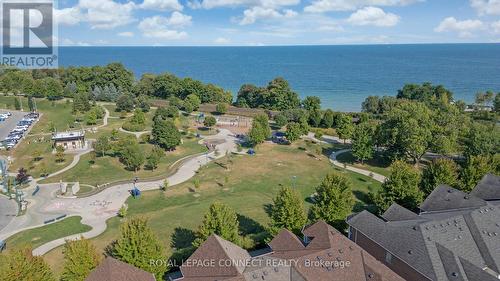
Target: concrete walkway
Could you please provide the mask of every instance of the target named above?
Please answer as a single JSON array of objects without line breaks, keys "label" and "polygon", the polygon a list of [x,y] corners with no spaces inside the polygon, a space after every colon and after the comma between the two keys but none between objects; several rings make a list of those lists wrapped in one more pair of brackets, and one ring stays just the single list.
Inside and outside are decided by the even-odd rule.
[{"label": "concrete walkway", "polygon": [[351,151],[350,149],[342,149],[344,150],[340,150],[333,152],[330,156],[330,162],[334,165],[341,168],[360,174],[373,178],[373,179],[382,183],[386,181],[386,177],[377,173],[348,165],[347,165],[336,160],[338,155]]},{"label": "concrete walkway", "polygon": [[120,131],[124,133],[131,134],[136,136],[136,138],[140,138],[143,134],[147,134],[152,132],[150,131],[144,131],[136,132],[128,131],[124,129],[121,127],[120,126],[119,131]]},{"label": "concrete walkway", "polygon": [[[31,203],[25,216],[16,217],[6,228],[0,231],[0,239],[4,239],[21,231],[32,228],[43,226],[43,221],[65,214],[68,216],[82,216],[82,224],[86,224],[92,227],[91,231],[62,238],[49,242],[33,250],[33,254],[38,255],[42,255],[55,248],[64,244],[66,240],[76,239],[82,236],[86,238],[92,238],[104,232],[106,228],[106,221],[110,218],[116,216],[120,208],[125,202],[130,195],[130,191],[134,186],[131,184],[125,184],[111,187],[99,193],[89,197],[65,199],[55,197],[59,186],[58,184],[42,185],[39,193],[33,197],[28,190],[27,198]],[[200,167],[207,164],[217,158],[224,157],[227,151],[234,152],[237,150],[237,139],[229,130],[221,129],[217,135],[207,136],[204,140],[217,142],[216,148],[219,152],[219,156],[215,156],[215,151],[202,155],[198,155],[184,162],[174,174],[166,178],[171,186],[179,184],[188,180],[194,176]],[[154,190],[158,190],[163,183],[164,179],[155,181],[138,183],[137,186],[141,191]]]},{"label": "concrete walkway", "polygon": [[44,177],[41,177],[34,180],[34,182],[37,182],[63,173],[73,168],[79,163],[81,156],[82,156],[89,153],[94,150],[91,148],[91,144],[90,143],[88,144],[89,148],[82,150],[75,154],[73,159],[71,163],[67,166],[55,172]]}]

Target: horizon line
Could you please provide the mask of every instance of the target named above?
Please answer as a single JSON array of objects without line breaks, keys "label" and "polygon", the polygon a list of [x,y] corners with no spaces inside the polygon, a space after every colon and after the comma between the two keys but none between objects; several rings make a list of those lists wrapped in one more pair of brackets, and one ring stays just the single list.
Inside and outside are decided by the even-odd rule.
[{"label": "horizon line", "polygon": [[472,42],[456,43],[452,42],[450,43],[361,43],[339,44],[288,44],[258,45],[60,45],[55,47],[85,47],[89,48],[98,47],[128,47],[132,48],[137,47],[156,47],[160,48],[165,47],[214,47],[218,48],[231,47],[312,47],[335,46],[387,46],[402,45],[400,46],[409,45],[500,45],[500,42]]}]

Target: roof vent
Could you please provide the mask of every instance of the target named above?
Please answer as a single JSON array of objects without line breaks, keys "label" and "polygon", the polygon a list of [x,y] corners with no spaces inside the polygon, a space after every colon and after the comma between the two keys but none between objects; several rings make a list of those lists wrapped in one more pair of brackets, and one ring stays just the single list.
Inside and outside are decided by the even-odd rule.
[{"label": "roof vent", "polygon": [[454,272],[453,272],[450,274],[454,277],[458,277],[458,273]]},{"label": "roof vent", "polygon": [[369,279],[374,278],[374,274],[370,273],[368,274],[368,278],[371,278]]},{"label": "roof vent", "polygon": [[417,231],[416,230],[418,229],[417,226],[413,226],[413,228],[412,226],[413,230]]},{"label": "roof vent", "polygon": [[453,192],[451,188],[450,190],[449,188],[448,193],[452,193]]},{"label": "roof vent", "polygon": [[408,254],[412,255],[410,254],[413,254],[413,252],[414,251],[410,250],[409,249]]},{"label": "roof vent", "polygon": [[274,267],[274,271],[277,272],[279,271],[279,268],[278,267]]},{"label": "roof vent", "polygon": [[342,254],[344,252],[342,251],[344,250],[340,249],[337,251]]},{"label": "roof vent", "polygon": [[469,199],[469,197],[470,196],[466,195],[465,194],[464,199]]}]

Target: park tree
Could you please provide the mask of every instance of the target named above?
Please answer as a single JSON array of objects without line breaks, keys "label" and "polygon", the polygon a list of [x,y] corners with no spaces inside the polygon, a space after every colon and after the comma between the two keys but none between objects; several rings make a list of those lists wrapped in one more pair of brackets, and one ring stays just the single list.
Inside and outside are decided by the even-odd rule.
[{"label": "park tree", "polygon": [[51,100],[55,100],[62,99],[63,97],[63,88],[59,80],[56,79],[51,77],[47,77],[43,79],[43,83],[45,84],[44,90],[45,88],[45,95],[47,99]]},{"label": "park tree", "polygon": [[302,129],[301,124],[294,122],[290,122],[292,123],[288,123],[285,134],[286,137],[289,142],[292,143],[298,140],[302,134]]},{"label": "park tree", "polygon": [[324,128],[330,128],[333,126],[334,118],[334,113],[332,110],[328,109],[324,112],[321,122],[321,126]]},{"label": "park tree", "polygon": [[199,106],[200,106],[201,102],[200,98],[195,94],[191,94],[187,96],[184,102],[189,104],[192,105],[192,110],[198,110]]},{"label": "park tree", "polygon": [[500,92],[495,95],[495,98],[493,102],[494,111],[498,114],[500,114]]},{"label": "park tree", "polygon": [[89,101],[89,96],[87,92],[80,92],[74,94],[73,103],[73,113],[85,113],[90,110],[91,106],[90,102]]},{"label": "park tree", "polygon": [[55,153],[56,162],[63,162],[65,161],[65,157],[64,154],[65,150],[63,146],[59,145],[57,146],[56,147],[56,155]]},{"label": "park tree", "polygon": [[128,169],[133,170],[137,172],[144,163],[145,161],[145,157],[141,148],[138,143],[132,143],[127,145],[122,148],[120,154],[120,158],[121,160]]},{"label": "park tree", "polygon": [[35,107],[34,100],[33,96],[28,96],[28,107],[30,112],[34,112],[35,111]]},{"label": "park tree", "polygon": [[155,170],[158,166],[161,160],[164,155],[164,151],[158,146],[154,146],[147,158],[146,162],[148,167],[152,170]]},{"label": "park tree", "polygon": [[315,96],[307,96],[302,102],[302,104],[303,108],[309,112],[322,109],[321,108],[321,101],[319,97]]},{"label": "park tree", "polygon": [[14,106],[15,110],[20,110],[22,109],[21,104],[20,98],[16,97],[14,100]]},{"label": "park tree", "polygon": [[492,173],[496,174],[500,173],[499,169],[498,156],[494,157],[489,155],[479,155],[468,157],[462,168],[460,172],[461,185],[461,190],[465,192],[471,192],[474,188],[484,176],[488,173]]},{"label": "park tree", "polygon": [[229,107],[228,104],[224,103],[218,103],[216,106],[216,112],[219,114],[223,114],[227,113]]},{"label": "park tree", "polygon": [[243,84],[237,94],[236,106],[246,108],[256,108],[260,107],[263,103],[263,97],[264,99],[263,93],[265,90],[254,85],[250,84]]},{"label": "park tree", "polygon": [[432,108],[436,108],[450,103],[453,99],[453,93],[447,89],[440,85],[435,86],[428,82],[426,82],[420,85],[418,84],[405,84],[403,88],[398,90],[397,99],[405,99],[415,101],[422,102]]},{"label": "park tree", "polygon": [[90,110],[85,116],[85,121],[87,125],[93,125],[97,124],[97,115],[95,111],[94,110]]},{"label": "park tree", "polygon": [[423,171],[420,185],[423,192],[425,196],[429,195],[437,186],[441,184],[445,184],[454,187],[458,187],[458,175],[459,167],[453,160],[445,158],[437,158],[430,163]]},{"label": "park tree", "polygon": [[124,262],[154,274],[157,280],[163,280],[163,276],[167,269],[168,269],[165,263],[161,263],[161,265],[151,263],[151,261],[164,260],[164,250],[162,247],[160,242],[154,234],[152,230],[148,225],[148,221],[144,218],[137,217],[128,220],[121,225],[119,238],[112,244],[110,252],[113,257]]},{"label": "park tree", "polygon": [[342,113],[338,118],[338,122],[336,130],[339,137],[339,138],[344,140],[344,143],[347,139],[351,138],[354,131],[354,125],[352,121],[352,117],[350,115]]},{"label": "park tree", "polygon": [[475,103],[478,105],[485,106],[489,106],[494,101],[495,95],[492,91],[487,91],[485,92],[480,92],[476,93],[475,99]]},{"label": "park tree", "polygon": [[29,177],[29,176],[26,169],[22,167],[18,170],[18,172],[16,176],[16,182],[20,184],[22,184],[28,181]]},{"label": "park tree", "polygon": [[153,125],[152,132],[152,138],[154,142],[162,148],[168,150],[172,150],[176,148],[181,142],[181,134],[177,128],[172,120],[163,120],[160,118],[156,118]]},{"label": "park tree", "polygon": [[278,77],[271,81],[268,85],[265,91],[264,96],[264,101],[262,107],[267,109],[276,110],[285,110],[299,107],[300,101],[298,94],[291,89],[288,82],[284,78]]},{"label": "park tree", "polygon": [[356,126],[352,138],[352,153],[355,158],[359,161],[363,162],[372,158],[374,153],[374,141],[375,127],[372,123],[368,122],[364,122]]},{"label": "park tree", "polygon": [[423,200],[423,194],[419,188],[419,185],[421,177],[418,170],[402,161],[398,160],[391,165],[391,174],[382,185],[381,189],[373,198],[374,202],[378,209],[379,213],[382,213],[394,203],[396,203],[410,210],[417,210],[418,206]]},{"label": "park tree", "polygon": [[476,156],[481,155],[492,155],[500,152],[500,128],[495,124],[482,124],[475,121],[470,128],[469,132],[466,136],[464,143],[464,153],[466,157]]},{"label": "park tree", "polygon": [[262,143],[267,139],[271,137],[271,130],[269,125],[269,121],[267,115],[263,114],[259,114],[253,119],[252,126],[248,135],[248,137],[253,146]]},{"label": "park tree", "polygon": [[323,220],[328,223],[337,228],[338,230],[342,231],[346,228],[345,219],[352,211],[355,201],[352,192],[351,183],[347,177],[341,174],[333,172],[327,175],[316,189],[315,203],[310,210],[310,216],[312,220]]},{"label": "park tree", "polygon": [[196,238],[193,242],[193,247],[198,247],[211,235],[215,234],[228,241],[238,244],[240,243],[239,228],[239,224],[236,212],[226,204],[217,201],[212,203],[204,217],[203,221],[196,234]]},{"label": "park tree", "polygon": [[106,153],[111,147],[108,136],[102,135],[96,140],[97,141],[93,144],[94,148],[94,151],[102,157],[106,154]]},{"label": "park tree", "polygon": [[429,148],[434,152],[445,155],[450,155],[459,151],[459,140],[465,138],[469,127],[470,127],[470,118],[462,112],[460,110],[456,105],[448,104],[449,105],[444,105],[438,110],[434,111],[433,117],[434,125],[432,129],[432,140]]},{"label": "park tree", "polygon": [[321,123],[322,119],[322,112],[319,110],[310,110],[308,116],[309,114],[308,123],[313,127],[319,127]]},{"label": "park tree", "polygon": [[377,96],[368,96],[362,104],[362,111],[368,113],[374,114],[378,114],[379,113],[380,103],[380,98]]},{"label": "park tree", "polygon": [[379,126],[378,135],[378,144],[385,147],[388,154],[392,159],[402,159],[411,158],[416,166],[429,148],[432,142],[432,131],[434,124],[432,117],[432,113],[426,105],[422,103],[412,102],[405,102],[394,108],[389,112],[387,120]]},{"label": "park tree", "polygon": [[63,270],[60,281],[84,281],[89,274],[100,262],[100,256],[92,242],[82,237],[77,240],[67,240],[63,248],[64,260]]},{"label": "park tree", "polygon": [[304,205],[300,194],[295,190],[289,187],[282,187],[274,199],[271,209],[271,231],[273,235],[277,234],[283,227],[297,234],[300,234],[300,232],[307,221]]},{"label": "park tree", "polygon": [[272,135],[271,128],[270,128],[268,116],[265,114],[260,114],[256,116],[255,116],[253,120],[253,123],[257,123],[261,125],[262,133],[266,139],[270,138]]},{"label": "park tree", "polygon": [[145,112],[149,112],[151,107],[150,104],[149,99],[146,95],[142,94],[138,96],[137,96],[135,100],[135,103],[138,109],[145,113]]},{"label": "park tree", "polygon": [[131,112],[134,108],[134,101],[133,97],[129,94],[123,94],[119,96],[116,101],[116,111],[119,112]]},{"label": "park tree", "polygon": [[26,248],[14,249],[4,257],[5,258],[0,267],[0,280],[5,281],[56,281],[50,269],[41,256],[33,256],[31,248],[27,247]]},{"label": "park tree", "polygon": [[208,128],[211,128],[216,125],[217,121],[215,118],[216,117],[210,116],[206,116],[204,120],[204,126]]},{"label": "park tree", "polygon": [[287,118],[284,114],[280,113],[276,115],[275,114],[274,120],[275,122],[280,128],[284,126],[288,123],[288,119]]}]

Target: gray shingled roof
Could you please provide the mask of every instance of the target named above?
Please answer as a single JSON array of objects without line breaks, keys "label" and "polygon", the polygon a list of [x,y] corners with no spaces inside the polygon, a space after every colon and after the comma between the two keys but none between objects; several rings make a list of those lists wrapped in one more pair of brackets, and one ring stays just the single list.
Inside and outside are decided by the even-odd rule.
[{"label": "gray shingled roof", "polygon": [[419,216],[413,212],[403,207],[396,203],[393,203],[384,213],[382,216],[386,221],[401,221],[406,220],[419,219]]},{"label": "gray shingled roof", "polygon": [[486,174],[478,184],[472,191],[471,194],[479,198],[486,200],[500,200],[500,177],[492,174]]},{"label": "gray shingled roof", "polygon": [[[471,281],[482,280],[468,277],[482,273],[484,268],[499,273],[500,263],[500,205],[491,204],[481,199],[470,196],[466,199],[467,194],[443,185],[438,187],[424,202],[423,208],[427,211],[415,216],[411,215],[400,206],[393,206],[383,216],[388,222],[365,211],[348,219],[349,225],[358,230],[410,265],[433,280],[467,280]],[[459,258],[467,260],[467,270],[462,266],[464,262],[459,262]],[[413,258],[406,254],[411,249]],[[460,202],[454,204],[453,199]],[[406,217],[408,220],[399,220]],[[451,200],[442,200],[447,198]]]},{"label": "gray shingled roof", "polygon": [[463,258],[459,258],[466,275],[467,276],[469,280],[476,281],[498,281],[498,279],[494,277],[494,276],[483,270],[482,270]]},{"label": "gray shingled roof", "polygon": [[420,208],[422,212],[434,212],[454,210],[473,208],[481,207],[486,205],[485,201],[481,199],[458,190],[446,185],[439,185],[426,199],[421,205]]}]

